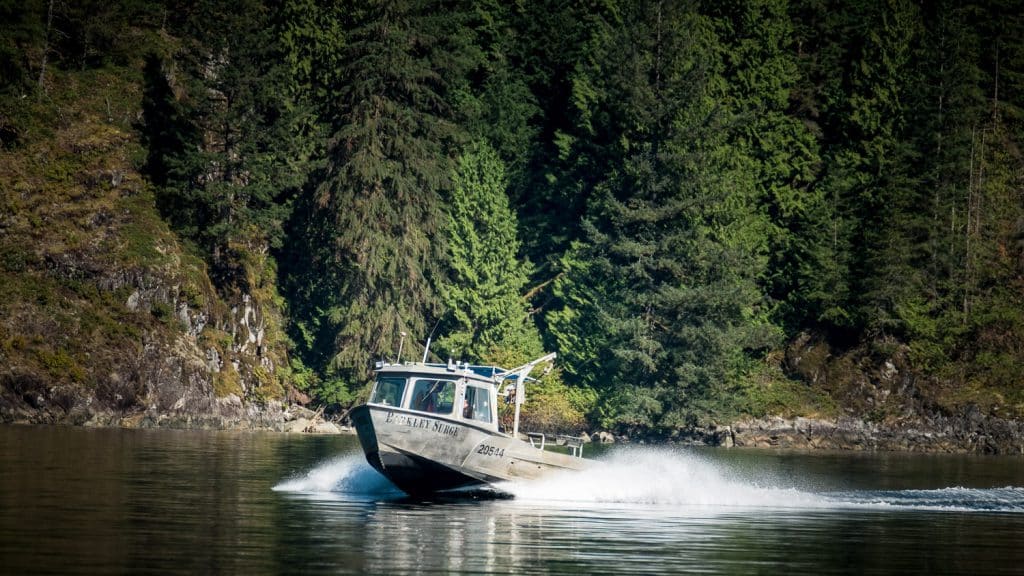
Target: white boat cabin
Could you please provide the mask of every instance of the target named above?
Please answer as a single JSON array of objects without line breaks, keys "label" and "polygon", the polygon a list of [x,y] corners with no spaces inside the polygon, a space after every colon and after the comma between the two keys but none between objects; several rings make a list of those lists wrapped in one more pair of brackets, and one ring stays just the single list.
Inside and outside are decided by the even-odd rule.
[{"label": "white boat cabin", "polygon": [[499,431],[498,410],[498,385],[506,376],[506,372],[500,368],[489,366],[472,366],[467,363],[450,362],[446,364],[413,363],[397,364],[378,363],[375,368],[377,374],[368,404],[382,406],[388,406],[458,420],[494,431]]}]

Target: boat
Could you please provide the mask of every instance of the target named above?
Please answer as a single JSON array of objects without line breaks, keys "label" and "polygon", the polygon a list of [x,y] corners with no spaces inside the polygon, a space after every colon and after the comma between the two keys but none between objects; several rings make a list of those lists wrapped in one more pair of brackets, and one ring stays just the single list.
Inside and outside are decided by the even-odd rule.
[{"label": "boat", "polygon": [[[410,496],[420,497],[443,491],[535,478],[558,471],[587,469],[593,462],[582,458],[582,441],[569,442],[571,454],[547,450],[545,436],[531,433],[528,441],[520,440],[518,432],[520,408],[525,399],[525,383],[530,372],[539,364],[552,361],[556,355],[549,354],[512,370],[450,361],[446,364],[419,362],[376,363],[375,382],[368,402],[354,409],[350,415],[366,458],[370,465]],[[499,429],[498,400],[514,403],[514,420],[511,434]]]}]

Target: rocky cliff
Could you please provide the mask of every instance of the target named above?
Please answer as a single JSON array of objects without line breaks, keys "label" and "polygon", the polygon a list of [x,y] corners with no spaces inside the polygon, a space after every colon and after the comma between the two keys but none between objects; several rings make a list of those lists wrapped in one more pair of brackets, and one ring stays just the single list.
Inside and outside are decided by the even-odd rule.
[{"label": "rocky cliff", "polygon": [[286,365],[280,311],[274,301],[273,266],[257,253],[250,259],[248,290],[214,288],[202,260],[179,241],[158,214],[150,187],[137,170],[144,153],[138,140],[139,81],[118,70],[54,74],[48,99],[28,103],[36,120],[20,147],[0,151],[0,421],[54,422],[141,425],[263,426],[281,419],[285,388],[280,368]]}]

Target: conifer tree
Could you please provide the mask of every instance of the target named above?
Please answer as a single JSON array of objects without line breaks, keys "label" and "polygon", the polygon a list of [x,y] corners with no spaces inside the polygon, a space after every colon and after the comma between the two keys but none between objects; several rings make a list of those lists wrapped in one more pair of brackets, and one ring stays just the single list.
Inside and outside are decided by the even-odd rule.
[{"label": "conifer tree", "polygon": [[450,319],[444,326],[438,347],[452,357],[487,362],[522,363],[541,355],[542,347],[522,292],[529,275],[529,265],[518,260],[518,242],[515,215],[510,208],[506,193],[507,181],[502,161],[487,144],[475,143],[467,148],[459,160],[453,178],[451,195],[446,211],[445,235],[447,239],[449,276],[440,286],[441,300]]},{"label": "conifer tree", "polygon": [[[295,105],[276,32],[271,25],[277,15],[267,4],[250,0],[240,6],[233,2],[231,10],[221,0],[199,3],[176,24],[184,38],[184,48],[173,63],[160,63],[151,57],[149,66],[145,121],[151,138],[147,171],[158,186],[158,205],[178,231],[195,242],[209,258],[214,274],[224,289],[250,289],[243,263],[248,254],[263,254],[283,241],[283,224],[289,209],[289,195],[305,181],[308,150],[297,129],[305,112]],[[179,70],[176,87],[168,86],[166,78],[170,69]],[[186,97],[179,98],[173,93],[175,88]]]},{"label": "conifer tree", "polygon": [[670,427],[693,421],[727,402],[727,392],[746,368],[746,352],[769,344],[773,333],[756,281],[765,270],[764,220],[755,214],[756,191],[741,150],[728,145],[729,116],[711,98],[722,79],[711,22],[690,7],[651,1],[629,10],[621,26],[608,29],[604,46],[592,56],[591,68],[574,82],[586,107],[582,115],[596,133],[608,134],[606,155],[615,159],[599,188],[588,216],[586,243],[580,243],[565,259],[567,276],[555,286],[564,307],[548,315],[554,336],[566,344],[586,333],[579,354],[597,353],[597,357],[575,357],[576,369],[586,382],[615,382],[605,404],[605,417],[613,423]]},{"label": "conifer tree", "polygon": [[902,221],[916,223],[922,234],[913,248],[922,254],[919,272],[911,277],[914,289],[897,310],[905,328],[916,365],[928,372],[1006,386],[1013,380],[1001,366],[1019,363],[1019,355],[1012,352],[1024,325],[1016,306],[1005,306],[1022,298],[1012,279],[1020,270],[1021,198],[1007,178],[1023,160],[1011,150],[1018,150],[1020,83],[1014,84],[1022,65],[1021,18],[995,1],[966,6],[942,3],[925,12],[928,33],[927,46],[919,64],[922,81],[911,102],[916,149],[923,151],[916,169],[922,177],[919,206],[928,207],[905,215]]},{"label": "conifer tree", "polygon": [[714,98],[730,108],[735,124],[730,141],[749,160],[746,168],[755,178],[759,208],[770,220],[766,230],[770,262],[764,279],[760,279],[766,294],[773,299],[775,317],[791,326],[822,320],[837,283],[825,270],[830,259],[829,227],[830,209],[822,190],[816,184],[821,166],[819,144],[803,119],[792,112],[795,88],[801,80],[794,45],[794,32],[786,0],[751,0],[731,3],[709,2],[703,10],[713,18],[723,60],[725,81]]},{"label": "conifer tree", "polygon": [[308,280],[320,286],[313,291],[327,296],[310,311],[311,323],[327,327],[334,335],[333,371],[344,381],[353,384],[366,379],[371,359],[393,353],[403,332],[421,342],[441,310],[436,288],[443,271],[445,247],[441,232],[443,195],[448,186],[454,151],[466,137],[455,102],[477,57],[457,3],[412,1],[363,3],[349,10],[348,34],[340,55],[342,84],[332,87],[330,109],[331,145],[306,229],[306,242],[312,251]]},{"label": "conifer tree", "polygon": [[[518,165],[512,165],[510,196],[520,216],[524,251],[542,270],[558,258],[581,233],[580,224],[592,192],[607,168],[606,158],[601,156],[607,148],[604,139],[615,135],[594,133],[584,115],[587,104],[587,86],[576,84],[584,79],[579,73],[593,57],[611,26],[621,18],[622,2],[615,0],[590,0],[570,3],[559,0],[539,0],[525,4],[510,15],[510,27],[514,36],[509,45],[509,60],[537,101],[536,137],[525,160],[524,173],[520,173]],[[541,283],[550,281],[553,273],[545,272]]]}]

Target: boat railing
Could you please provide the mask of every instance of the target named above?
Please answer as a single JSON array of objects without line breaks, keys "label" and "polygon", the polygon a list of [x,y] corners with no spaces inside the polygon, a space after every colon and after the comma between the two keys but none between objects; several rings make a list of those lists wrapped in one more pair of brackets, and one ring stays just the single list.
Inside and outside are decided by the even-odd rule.
[{"label": "boat railing", "polygon": [[529,432],[527,435],[532,446],[535,448],[542,450],[545,448],[545,443],[546,439],[545,434],[541,433],[537,433]]},{"label": "boat railing", "polygon": [[[583,446],[584,442],[582,438],[574,436],[560,434],[553,437],[556,445],[565,446],[569,449],[571,455],[578,458],[582,458]],[[532,446],[537,449],[544,450],[548,442],[548,436],[543,433],[529,432],[527,436]]]}]

